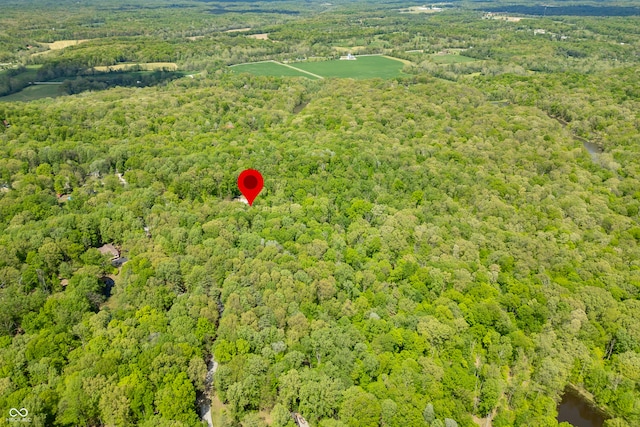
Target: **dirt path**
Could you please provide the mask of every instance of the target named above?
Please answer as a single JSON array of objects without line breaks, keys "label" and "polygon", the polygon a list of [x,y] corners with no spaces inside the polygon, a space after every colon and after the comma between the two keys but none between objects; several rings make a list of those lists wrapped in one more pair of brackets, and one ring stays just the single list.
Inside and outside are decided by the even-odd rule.
[{"label": "dirt path", "polygon": [[319,79],[323,79],[325,78],[321,76],[292,66],[287,64],[281,63],[276,61],[272,61],[278,64],[295,70],[315,77]]},{"label": "dirt path", "polygon": [[484,418],[480,418],[475,415],[471,418],[473,418],[473,420],[478,426],[483,427],[492,427],[492,421],[491,417]]},{"label": "dirt path", "polygon": [[257,64],[264,63],[272,62],[277,63],[276,61],[272,60],[262,60],[264,61],[259,61],[249,62],[234,64],[230,65],[230,67],[233,67],[243,65]]},{"label": "dirt path", "polygon": [[411,61],[394,57],[386,55],[382,55],[383,57],[401,62],[404,64],[409,65],[413,65],[413,63]]},{"label": "dirt path", "polygon": [[242,65],[247,65],[265,63],[273,63],[290,68],[299,72],[310,75],[319,79],[323,79],[325,78],[321,76],[290,65],[273,60],[263,60],[265,61],[245,62],[247,63],[234,64],[229,67],[232,67]]}]

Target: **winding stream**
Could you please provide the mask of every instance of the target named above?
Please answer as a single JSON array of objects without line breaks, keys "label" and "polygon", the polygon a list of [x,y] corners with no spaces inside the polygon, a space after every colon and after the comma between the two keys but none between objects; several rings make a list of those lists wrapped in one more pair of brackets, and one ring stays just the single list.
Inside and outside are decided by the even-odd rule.
[{"label": "winding stream", "polygon": [[213,427],[211,412],[211,400],[210,395],[212,387],[214,375],[218,367],[218,363],[212,357],[208,364],[208,369],[205,380],[205,388],[206,392],[199,396],[198,400],[199,406],[199,412],[202,420],[207,422],[209,427]]},{"label": "winding stream", "polygon": [[583,144],[585,148],[589,153],[591,157],[594,162],[598,160],[600,155],[603,151],[601,147],[587,140],[581,139],[580,139]]},{"label": "winding stream", "polygon": [[[599,156],[603,151],[602,147],[588,140],[577,135],[573,134],[573,138],[581,142],[590,155],[592,159],[592,161],[596,162],[599,160]],[[568,123],[560,118],[551,115],[547,113],[548,117],[552,118],[562,125],[563,127],[567,127]]]}]

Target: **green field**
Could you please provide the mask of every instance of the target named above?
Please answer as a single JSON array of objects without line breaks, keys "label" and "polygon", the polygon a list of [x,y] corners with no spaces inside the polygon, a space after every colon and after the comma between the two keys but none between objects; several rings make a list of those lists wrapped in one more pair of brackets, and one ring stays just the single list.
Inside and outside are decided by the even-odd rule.
[{"label": "green field", "polygon": [[[401,75],[404,64],[400,61],[380,56],[360,56],[357,60],[353,61],[341,60],[336,60],[316,62],[299,62],[290,65],[296,68],[327,78],[331,77],[364,79],[371,78],[392,78]],[[245,64],[232,67],[235,71],[248,72],[255,75],[268,76],[301,76],[313,78],[313,76],[299,72],[291,68],[272,62],[265,62],[261,63]]]},{"label": "green field", "polygon": [[[237,65],[232,67],[233,70],[240,73],[245,72],[259,76],[276,76],[299,77],[305,77],[313,79],[315,78],[308,74],[298,71],[275,62],[261,62],[255,63]],[[298,64],[294,65],[297,67]]]},{"label": "green field", "polygon": [[358,78],[356,79],[377,78],[391,78],[396,77],[402,74],[403,63],[399,61],[381,56],[360,56],[354,61],[340,60],[317,62],[312,62],[295,64],[296,67],[325,77]]},{"label": "green field", "polygon": [[[72,81],[79,78],[88,78],[98,80],[103,80],[107,81],[112,80],[115,78],[130,78],[130,79],[143,77],[152,75],[162,70],[150,71],[146,71],[124,71],[102,72],[98,72],[93,74],[89,73],[72,77],[58,77],[47,81],[50,82],[58,82],[62,83],[66,81]],[[198,74],[198,71],[180,71],[162,71],[163,73],[172,75],[178,78],[183,77],[189,74]]]},{"label": "green field", "polygon": [[[22,79],[27,80],[27,79],[32,81],[36,79],[38,70],[42,65],[27,65],[24,71],[11,77],[14,79]],[[8,70],[0,71],[0,76],[8,73]]]},{"label": "green field", "polygon": [[[110,73],[100,73],[93,75],[70,77],[61,77],[47,81],[50,83],[54,82],[60,84],[43,84],[27,86],[19,92],[4,96],[0,96],[0,102],[6,102],[21,101],[26,102],[49,97],[56,97],[69,94],[62,90],[62,83],[68,81],[72,82],[80,78],[91,79],[97,82],[113,82],[114,78],[126,79],[133,80],[137,79],[144,80],[145,77],[153,76],[157,71],[119,71]],[[169,74],[175,78],[184,77],[190,73],[187,71],[168,71],[163,74]],[[36,69],[30,69],[19,75],[22,76],[30,73],[35,77]],[[125,84],[116,84],[109,87],[118,86],[128,86]],[[197,74],[197,72],[192,72],[192,74]],[[34,77],[29,80],[35,80]]]},{"label": "green field", "polygon": [[432,54],[434,55],[430,55],[433,62],[440,64],[448,64],[461,63],[472,62],[477,61],[477,59],[461,55],[453,54],[445,54],[441,55],[437,54]]},{"label": "green field", "polygon": [[65,95],[62,89],[61,85],[32,85],[34,86],[29,86],[19,92],[6,96],[0,97],[0,102],[8,102],[21,101],[25,102],[50,97],[55,97]]}]

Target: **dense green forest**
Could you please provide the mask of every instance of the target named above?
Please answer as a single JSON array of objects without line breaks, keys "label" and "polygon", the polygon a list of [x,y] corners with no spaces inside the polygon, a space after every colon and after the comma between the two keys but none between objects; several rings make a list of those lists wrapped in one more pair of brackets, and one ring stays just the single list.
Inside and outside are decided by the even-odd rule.
[{"label": "dense green forest", "polygon": [[[295,427],[293,414],[300,414],[314,427],[569,426],[558,421],[558,403],[569,386],[606,415],[605,427],[640,426],[640,17],[634,16],[593,17],[575,16],[531,17],[510,21],[486,17],[475,2],[428,14],[398,12],[409,4],[359,3],[153,1],[144,7],[121,2],[8,2],[0,16],[0,94],[19,94],[34,81],[61,85],[69,95],[22,102],[0,99],[0,425],[15,425],[9,409],[28,409],[29,426],[207,426],[202,407],[210,408],[214,426]],[[335,58],[350,50],[404,60],[403,75],[393,78],[356,79],[259,76],[234,71],[230,65],[269,60],[291,63]],[[247,167],[261,170],[266,186],[251,208],[238,200],[237,175]],[[177,70],[100,72],[94,67],[152,63],[176,65]],[[44,43],[87,39],[56,50]]]}]

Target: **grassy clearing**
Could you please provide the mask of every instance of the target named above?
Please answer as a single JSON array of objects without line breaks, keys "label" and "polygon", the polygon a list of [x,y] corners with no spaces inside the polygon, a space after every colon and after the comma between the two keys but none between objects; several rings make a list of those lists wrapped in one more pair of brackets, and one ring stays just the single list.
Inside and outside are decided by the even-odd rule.
[{"label": "grassy clearing", "polygon": [[[297,62],[289,65],[290,66],[325,78],[329,77],[362,79],[373,78],[392,78],[402,75],[403,62],[394,58],[382,56],[360,56],[355,61],[343,60],[338,60],[315,62]],[[247,72],[255,75],[264,76],[291,76],[313,78],[313,76],[275,62],[262,62],[258,63],[252,63],[233,66],[232,69],[238,72]]]},{"label": "grassy clearing", "polygon": [[80,78],[91,78],[99,80],[103,79],[108,81],[110,77],[116,76],[125,78],[129,77],[131,78],[151,74],[151,71],[121,71],[112,73],[106,72],[96,72],[95,74],[89,73],[81,76],[67,77],[61,77],[54,79],[48,81],[62,83],[66,81],[73,81]]},{"label": "grassy clearing", "polygon": [[0,102],[26,102],[44,98],[52,98],[64,95],[66,94],[62,89],[61,85],[35,85],[33,86],[29,86],[19,92],[9,95],[0,98]]},{"label": "grassy clearing", "polygon": [[[89,79],[96,81],[113,82],[114,78],[125,79],[137,79],[145,81],[143,77],[153,74],[155,71],[121,71],[112,73],[101,73],[93,75],[89,75],[72,77],[62,77],[48,81],[47,83],[59,83],[57,84],[41,84],[28,86],[19,92],[9,95],[0,98],[0,101],[8,102],[19,101],[27,102],[43,98],[62,96],[68,94],[62,88],[62,83],[66,81],[73,81],[80,78]],[[34,67],[19,75],[28,75],[32,77],[28,80],[36,80],[35,77],[38,67]],[[174,78],[186,76],[190,72],[184,71],[175,71],[170,73]],[[112,84],[110,87],[122,85],[115,85]]]},{"label": "grassy clearing", "polygon": [[443,64],[448,64],[461,63],[472,62],[477,61],[477,59],[455,54],[434,54],[430,56],[434,63]]},{"label": "grassy clearing", "polygon": [[356,60],[352,61],[346,60],[338,60],[318,62],[304,62],[293,64],[298,68],[326,77],[353,78],[357,79],[378,78],[393,78],[402,75],[403,63],[397,60],[382,56],[359,56]]},{"label": "grassy clearing", "polygon": [[89,41],[88,39],[79,39],[77,40],[62,40],[50,43],[38,42],[39,45],[43,46],[48,47],[49,50],[34,53],[33,56],[37,56],[42,55],[48,53],[52,51],[60,50],[70,46],[73,46]]},{"label": "grassy clearing", "polygon": [[[27,79],[30,81],[36,80],[38,70],[42,65],[27,65],[25,71],[11,77],[14,79]],[[8,74],[9,70],[0,71],[0,76],[4,74]]]},{"label": "grassy clearing", "polygon": [[299,77],[313,78],[313,77],[305,73],[300,72],[292,68],[290,68],[276,62],[261,62],[257,63],[242,64],[231,67],[233,71],[240,73],[245,72],[259,76],[276,76]]},{"label": "grassy clearing", "polygon": [[76,45],[89,41],[88,39],[80,39],[76,40],[62,40],[51,43],[39,43],[46,46],[51,50],[58,50],[63,49],[67,47]]}]

